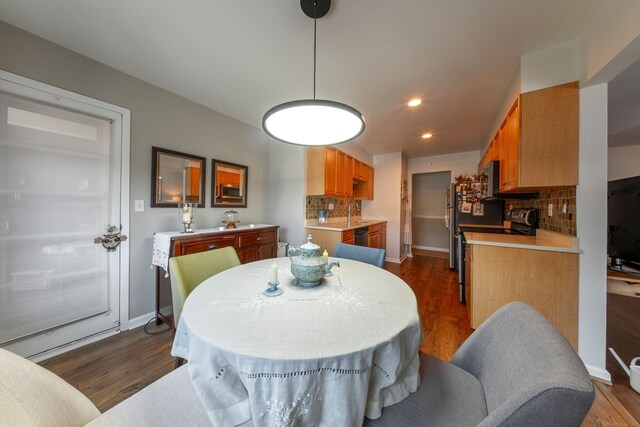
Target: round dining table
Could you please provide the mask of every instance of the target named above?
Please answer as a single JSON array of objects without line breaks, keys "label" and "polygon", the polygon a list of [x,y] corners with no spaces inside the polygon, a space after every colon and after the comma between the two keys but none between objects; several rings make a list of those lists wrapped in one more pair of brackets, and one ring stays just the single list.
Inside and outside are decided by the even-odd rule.
[{"label": "round dining table", "polygon": [[[365,416],[372,419],[380,417],[383,408],[401,401],[418,388],[420,379],[418,350],[423,338],[415,295],[406,283],[393,274],[375,266],[352,260],[334,258],[341,263],[316,288],[299,287],[290,271],[291,260],[285,257],[248,263],[222,272],[204,281],[187,298],[178,324],[171,355],[188,360],[188,369],[194,387],[214,426],[238,425],[252,418],[254,426],[361,426]],[[265,296],[274,262],[277,266],[279,287],[284,292],[278,296]]]}]

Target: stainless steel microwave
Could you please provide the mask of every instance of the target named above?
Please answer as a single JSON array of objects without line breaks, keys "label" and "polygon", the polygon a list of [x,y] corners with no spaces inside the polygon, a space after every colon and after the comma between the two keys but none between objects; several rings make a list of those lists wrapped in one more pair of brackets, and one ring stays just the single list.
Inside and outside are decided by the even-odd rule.
[{"label": "stainless steel microwave", "polygon": [[534,199],[539,197],[539,193],[535,192],[531,192],[523,193],[519,192],[503,193],[500,192],[500,160],[492,160],[487,164],[482,172],[480,180],[485,181],[486,179],[486,187],[483,182],[483,191],[480,198],[486,200],[507,199]]},{"label": "stainless steel microwave", "polygon": [[241,192],[240,186],[229,185],[225,185],[221,184],[219,194],[221,198],[237,199],[242,197]]}]

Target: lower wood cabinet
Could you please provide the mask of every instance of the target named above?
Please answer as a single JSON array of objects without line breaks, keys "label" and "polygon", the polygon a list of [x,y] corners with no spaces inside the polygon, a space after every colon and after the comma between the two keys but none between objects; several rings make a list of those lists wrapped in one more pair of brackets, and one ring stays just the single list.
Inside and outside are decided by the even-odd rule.
[{"label": "lower wood cabinet", "polygon": [[261,232],[244,234],[238,236],[238,254],[241,262],[246,263],[264,259],[273,258],[277,256],[277,230],[270,230]]},{"label": "lower wood cabinet", "polygon": [[337,243],[354,244],[354,230],[352,229],[340,231],[341,230],[331,230],[307,228],[306,231],[307,235],[311,235],[314,243],[320,246],[320,252],[321,254],[325,249],[331,257]]},{"label": "lower wood cabinet", "polygon": [[[306,228],[306,234],[312,236],[313,242],[321,247],[321,254],[325,249],[331,257],[337,243],[355,244],[355,234],[354,229],[342,230],[332,230],[313,228]],[[386,224],[388,223],[384,222],[368,226],[369,231],[368,238],[368,246],[376,248],[386,249]]]},{"label": "lower wood cabinet", "polygon": [[574,253],[471,244],[466,246],[469,251],[465,257],[467,268],[466,296],[470,314],[471,327],[475,329],[500,307],[512,301],[521,301],[530,305],[542,313],[567,339],[574,349],[578,349],[578,254]]},{"label": "lower wood cabinet", "polygon": [[368,246],[373,248],[386,249],[386,221],[385,223],[377,224],[369,226]]},{"label": "lower wood cabinet", "polygon": [[[270,226],[256,229],[244,228],[231,231],[214,231],[210,233],[182,234],[171,239],[171,246],[170,257],[192,254],[230,246],[235,248],[242,264],[265,259],[275,258],[277,254],[277,242],[278,226]],[[166,299],[170,297],[170,281],[165,277],[160,268],[156,268],[156,312],[167,303]],[[161,297],[161,294],[166,296],[168,291],[168,297]]]},{"label": "lower wood cabinet", "polygon": [[234,231],[228,231],[176,236],[172,241],[172,249],[171,256],[178,256],[231,246],[235,248],[242,263],[246,263],[276,257],[277,251],[277,235],[278,225],[273,227],[254,229],[245,229]]}]

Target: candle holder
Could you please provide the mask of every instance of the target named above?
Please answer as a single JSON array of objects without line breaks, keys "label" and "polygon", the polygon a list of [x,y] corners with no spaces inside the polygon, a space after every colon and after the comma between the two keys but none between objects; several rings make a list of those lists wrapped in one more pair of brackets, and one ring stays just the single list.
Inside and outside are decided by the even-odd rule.
[{"label": "candle holder", "polygon": [[263,290],[263,294],[269,297],[273,297],[281,295],[283,293],[283,289],[276,287],[279,285],[279,281],[275,281],[277,282],[268,282],[269,288],[264,291]]},{"label": "candle holder", "polygon": [[185,230],[181,233],[193,233],[191,226],[194,221],[195,212],[197,204],[193,203],[188,203],[182,202],[178,204],[179,212],[179,216]]}]

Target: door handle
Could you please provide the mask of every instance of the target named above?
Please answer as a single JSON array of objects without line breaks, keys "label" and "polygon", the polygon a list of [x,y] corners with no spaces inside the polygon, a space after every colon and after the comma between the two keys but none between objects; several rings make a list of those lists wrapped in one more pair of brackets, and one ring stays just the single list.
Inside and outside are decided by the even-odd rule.
[{"label": "door handle", "polygon": [[103,236],[96,237],[94,240],[94,244],[101,244],[108,252],[112,252],[116,250],[120,243],[127,240],[129,238],[125,235],[121,234],[122,225],[118,228],[114,225],[109,224],[107,228],[107,233],[103,234]]}]

